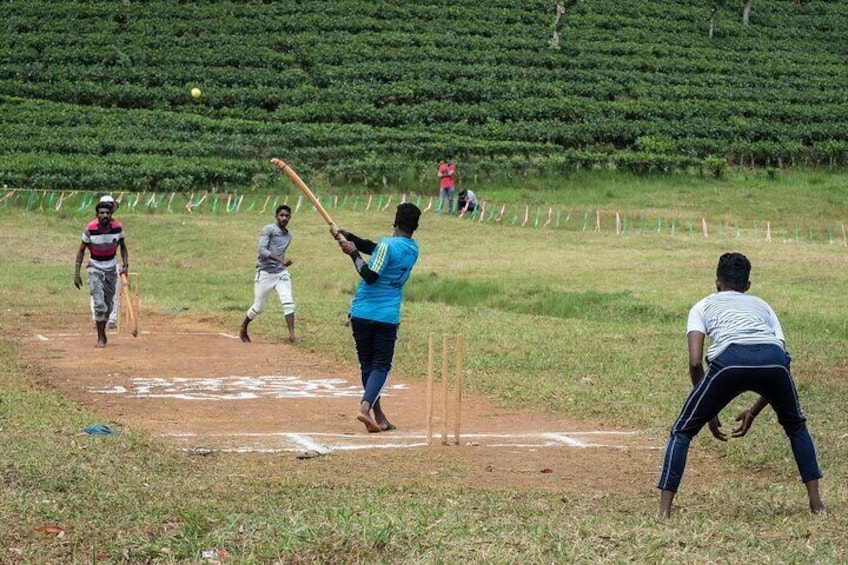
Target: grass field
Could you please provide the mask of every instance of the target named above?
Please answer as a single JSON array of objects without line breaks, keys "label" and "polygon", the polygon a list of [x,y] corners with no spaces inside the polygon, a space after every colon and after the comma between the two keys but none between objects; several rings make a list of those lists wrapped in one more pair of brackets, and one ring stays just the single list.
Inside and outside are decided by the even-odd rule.
[{"label": "grass field", "polygon": [[[789,233],[844,223],[844,177],[812,172],[772,179],[744,177],[670,188],[668,179],[590,176],[534,187],[532,204],[628,211],[631,216],[708,219],[746,227],[741,234],[635,229],[622,234],[478,222],[425,214],[418,234],[422,255],[408,287],[395,370],[412,380],[424,380],[427,334],[461,331],[467,345],[467,391],[504,403],[605,426],[644,429],[664,435],[689,390],[684,331],[688,306],[713,290],[716,258],[724,251],[739,250],[753,260],[752,292],[770,301],[784,324],[796,379],[825,475],[822,492],[832,512],[823,518],[810,516],[788,445],[771,412],[765,411],[746,440],[720,444],[704,433],[695,441],[679,499],[680,511],[670,522],[656,522],[654,478],[604,491],[579,484],[545,488],[506,485],[496,488],[474,486],[473,470],[450,451],[333,455],[308,466],[275,455],[192,458],[142,430],[101,442],[79,437],[78,429],[98,418],[42,384],[37,365],[19,356],[17,339],[34,327],[88,326],[87,295],[73,288],[73,260],[87,212],[30,211],[0,206],[0,313],[3,331],[0,351],[0,563],[199,563],[208,548],[226,548],[232,563],[463,563],[665,562],[840,563],[848,559],[844,545],[848,447],[844,414],[848,360],[848,295],[844,291],[848,252],[841,239],[777,237],[769,244],[749,227],[774,222]],[[235,329],[251,301],[256,235],[273,214],[136,210],[117,213],[127,226],[132,269],[142,274],[143,309],[165,313],[175,308]],[[302,346],[346,364],[355,356],[342,322],[358,279],[316,213],[303,208],[293,218],[292,270]],[[340,226],[373,239],[391,231],[392,213],[339,208],[332,213]],[[252,325],[254,335],[284,341],[285,325],[275,311]],[[527,188],[503,183],[481,195],[496,202],[529,201]],[[401,458],[418,462],[421,472],[400,478],[392,473]],[[726,428],[750,398],[744,396],[722,414]],[[60,522],[68,534],[59,538],[33,528]],[[558,463],[565,466],[573,455],[564,449]]]}]

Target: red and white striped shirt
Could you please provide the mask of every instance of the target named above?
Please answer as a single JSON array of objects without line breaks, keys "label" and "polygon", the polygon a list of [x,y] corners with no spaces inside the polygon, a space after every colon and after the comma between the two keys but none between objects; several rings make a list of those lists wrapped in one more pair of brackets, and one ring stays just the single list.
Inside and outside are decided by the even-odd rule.
[{"label": "red and white striped shirt", "polygon": [[114,271],[117,265],[116,258],[117,250],[125,236],[122,224],[113,218],[108,230],[101,231],[98,220],[94,218],[85,228],[82,235],[82,242],[88,246],[90,254],[88,266],[105,271]]}]

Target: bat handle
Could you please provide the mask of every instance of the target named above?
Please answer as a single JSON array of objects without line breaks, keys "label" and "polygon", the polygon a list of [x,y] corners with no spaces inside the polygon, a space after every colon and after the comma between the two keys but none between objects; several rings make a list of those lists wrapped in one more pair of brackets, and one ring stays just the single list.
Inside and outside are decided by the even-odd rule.
[{"label": "bat handle", "polygon": [[338,229],[335,223],[331,222],[330,225],[330,232],[333,237],[337,242],[342,243],[346,242],[348,240],[344,236]]}]

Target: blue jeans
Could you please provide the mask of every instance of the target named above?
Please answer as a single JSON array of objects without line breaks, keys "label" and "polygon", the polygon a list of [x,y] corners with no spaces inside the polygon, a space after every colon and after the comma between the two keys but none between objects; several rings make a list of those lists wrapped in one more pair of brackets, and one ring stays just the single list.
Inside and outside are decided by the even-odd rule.
[{"label": "blue jeans", "polygon": [[792,451],[803,482],[821,478],[813,441],[806,426],[806,420],[801,411],[796,388],[790,372],[790,357],[781,347],[774,345],[731,345],[715,359],[711,361],[707,372],[690,393],[678,418],[672,426],[665,452],[658,488],[674,492],[678,489],[685,467],[689,445],[693,437],[733,399],[744,392],[752,391],[766,398],[773,409],[790,442]]},{"label": "blue jeans", "polygon": [[364,388],[364,394],[361,400],[368,402],[370,407],[376,403],[387,380],[392,364],[396,339],[398,331],[398,325],[352,317],[350,321],[360,366],[362,383]]},{"label": "blue jeans", "polygon": [[447,206],[445,213],[450,214],[453,210],[453,203],[454,187],[450,187],[448,188],[440,188],[439,194],[439,198],[437,207],[436,212],[438,214],[442,213],[443,206]]}]

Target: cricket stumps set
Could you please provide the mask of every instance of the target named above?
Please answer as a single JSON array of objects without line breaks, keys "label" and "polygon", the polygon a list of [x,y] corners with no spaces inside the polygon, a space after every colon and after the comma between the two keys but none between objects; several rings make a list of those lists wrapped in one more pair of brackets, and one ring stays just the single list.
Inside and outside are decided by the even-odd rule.
[{"label": "cricket stumps set", "polygon": [[[441,445],[449,445],[448,435],[449,429],[449,414],[453,411],[453,445],[460,445],[461,414],[462,398],[464,345],[461,333],[453,336],[445,333],[442,337],[440,383],[440,403],[435,402],[436,392],[435,372],[436,340],[435,333],[430,333],[428,340],[427,382],[426,397],[426,441],[428,446],[433,444],[433,434],[434,423],[439,420],[441,431]],[[451,383],[450,364],[451,349],[453,351],[454,363],[453,394],[450,394]],[[436,404],[440,404],[440,416],[435,416]],[[449,347],[453,340],[453,348]]]}]

